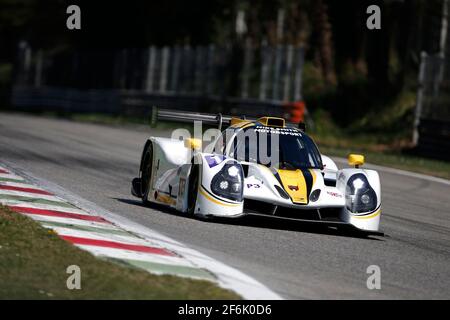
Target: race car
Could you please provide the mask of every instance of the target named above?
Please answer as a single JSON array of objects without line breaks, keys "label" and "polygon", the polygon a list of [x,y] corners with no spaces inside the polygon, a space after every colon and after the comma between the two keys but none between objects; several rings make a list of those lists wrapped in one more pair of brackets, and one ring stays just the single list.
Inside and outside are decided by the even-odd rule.
[{"label": "race car", "polygon": [[324,223],[334,226],[349,226],[358,230],[375,233],[379,231],[381,208],[380,178],[376,171],[360,168],[364,163],[364,155],[349,154],[348,161],[351,168],[339,169],[332,159],[320,153],[318,147],[306,132],[304,125],[296,126],[287,123],[283,118],[269,117],[249,119],[226,116],[164,110],[158,110],[158,118],[179,121],[200,121],[219,124],[220,130],[225,123],[229,126],[218,135],[211,150],[202,149],[202,140],[188,137],[183,139],[156,137],[150,137],[145,143],[141,157],[138,177],[132,180],[132,194],[142,199],[143,203],[156,203],[168,206],[188,215],[203,217],[242,217],[248,215],[259,215],[298,220],[304,220]]}]

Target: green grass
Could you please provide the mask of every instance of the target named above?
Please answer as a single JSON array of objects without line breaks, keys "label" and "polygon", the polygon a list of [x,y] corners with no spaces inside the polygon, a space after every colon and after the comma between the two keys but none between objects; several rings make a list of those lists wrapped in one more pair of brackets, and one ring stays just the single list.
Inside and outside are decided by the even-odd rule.
[{"label": "green grass", "polygon": [[347,132],[338,128],[332,123],[327,124],[326,116],[324,114],[324,120],[315,123],[316,127],[309,133],[315,141],[323,154],[331,156],[347,157],[351,153],[357,153],[365,155],[365,160],[369,163],[411,171],[443,178],[450,179],[450,163],[442,160],[433,159],[417,156],[408,152],[411,147],[409,137],[397,136],[390,136],[391,141],[387,141],[389,134],[384,137],[379,134],[369,134],[363,133],[359,134]]},{"label": "green grass", "polygon": [[[122,266],[108,261],[96,258],[89,253],[81,250],[61,239],[53,232],[42,227],[32,220],[24,216],[11,211],[4,207],[0,206],[0,299],[236,299],[240,298],[235,293],[221,288],[209,281],[195,280],[170,276],[156,276],[141,270]],[[69,265],[78,265],[81,269],[81,290],[67,290],[66,282],[69,275],[66,270]]]},{"label": "green grass", "polygon": [[416,172],[439,177],[446,179],[450,179],[450,163],[448,162],[430,159],[409,155],[381,152],[367,151],[367,149],[355,147],[351,148],[336,148],[319,144],[319,146],[321,153],[331,156],[346,157],[351,153],[357,153],[365,155],[365,161],[369,163],[374,164],[396,168],[404,170]]},{"label": "green grass", "polygon": [[365,154],[366,162],[435,176],[450,179],[450,163],[445,161],[437,160],[414,155],[411,143],[413,114],[415,106],[415,92],[409,91],[403,91],[387,104],[368,112],[345,128],[338,126],[334,120],[331,112],[323,109],[318,109],[311,113],[314,125],[308,133],[313,137],[322,153],[332,156],[346,157],[350,153],[358,153]]}]

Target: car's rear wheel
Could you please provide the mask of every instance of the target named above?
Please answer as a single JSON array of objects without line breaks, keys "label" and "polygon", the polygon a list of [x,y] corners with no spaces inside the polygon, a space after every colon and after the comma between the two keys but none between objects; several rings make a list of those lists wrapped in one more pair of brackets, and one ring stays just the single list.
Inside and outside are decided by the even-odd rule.
[{"label": "car's rear wheel", "polygon": [[141,172],[141,188],[142,200],[144,204],[149,204],[148,197],[151,188],[150,187],[151,178],[152,174],[153,160],[153,148],[151,143],[150,143],[145,152],[143,158]]},{"label": "car's rear wheel", "polygon": [[198,191],[199,183],[199,165],[194,165],[192,167],[191,172],[189,177],[188,188],[188,206],[187,213],[194,216],[196,204]]}]

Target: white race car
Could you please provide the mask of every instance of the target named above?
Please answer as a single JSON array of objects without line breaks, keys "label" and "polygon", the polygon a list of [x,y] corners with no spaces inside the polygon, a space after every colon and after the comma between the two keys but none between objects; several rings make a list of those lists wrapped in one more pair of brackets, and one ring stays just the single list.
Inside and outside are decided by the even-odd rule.
[{"label": "white race car", "polygon": [[[266,117],[254,120],[180,112],[159,111],[159,118],[189,121],[196,119],[205,121],[222,123],[228,122],[229,126],[217,138],[212,152],[201,152],[201,140],[189,138],[182,140],[170,138],[150,137],[143,148],[138,178],[132,180],[132,194],[147,203],[156,203],[166,205],[186,214],[207,217],[240,217],[248,214],[270,216],[289,219],[315,221],[337,226],[350,226],[369,233],[378,234],[381,210],[380,180],[377,171],[359,168],[364,162],[363,155],[349,154],[348,162],[353,168],[338,169],[334,161],[328,157],[321,154],[312,139],[301,129],[288,126],[282,118]],[[265,141],[264,148],[271,150],[272,162],[262,161],[261,141]]]}]

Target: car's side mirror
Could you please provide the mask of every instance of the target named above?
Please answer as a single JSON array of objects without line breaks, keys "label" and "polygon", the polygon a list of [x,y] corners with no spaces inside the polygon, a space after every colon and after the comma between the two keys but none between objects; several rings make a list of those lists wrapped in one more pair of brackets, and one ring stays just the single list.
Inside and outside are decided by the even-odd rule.
[{"label": "car's side mirror", "polygon": [[350,166],[354,166],[355,168],[359,168],[359,166],[363,165],[365,161],[364,156],[365,155],[355,154],[349,154],[348,157],[348,163]]}]

